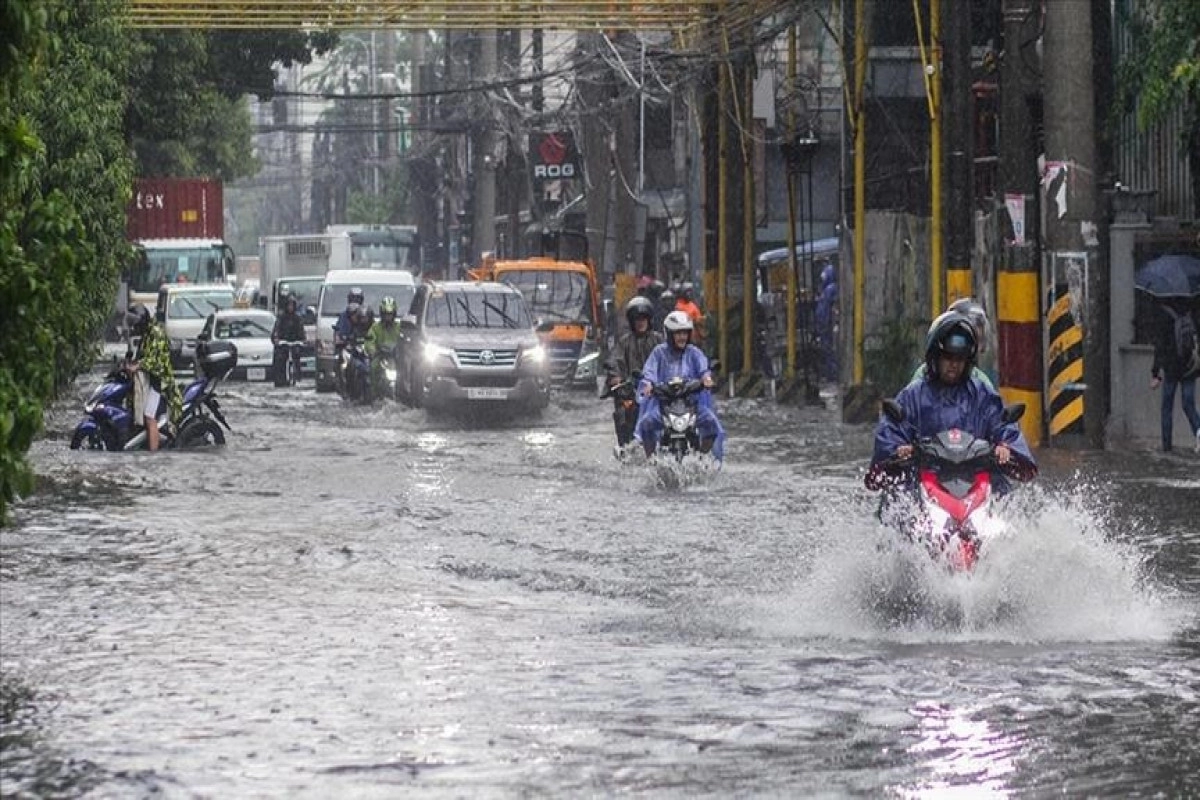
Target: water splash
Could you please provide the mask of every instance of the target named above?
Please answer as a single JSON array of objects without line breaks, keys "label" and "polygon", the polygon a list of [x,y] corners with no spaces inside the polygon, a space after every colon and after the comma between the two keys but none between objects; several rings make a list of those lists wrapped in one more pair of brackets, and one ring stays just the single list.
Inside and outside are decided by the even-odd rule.
[{"label": "water splash", "polygon": [[868,516],[822,544],[799,577],[796,588],[783,601],[796,611],[777,624],[777,634],[916,642],[932,640],[996,640],[1018,642],[1069,641],[1108,642],[1167,640],[1180,631],[1194,611],[1194,602],[1156,581],[1148,564],[1154,554],[1139,549],[1114,530],[1087,486],[1076,486],[1068,496],[1032,487],[1007,501],[999,510],[1011,524],[1010,535],[990,542],[973,574],[949,574],[926,555]]}]

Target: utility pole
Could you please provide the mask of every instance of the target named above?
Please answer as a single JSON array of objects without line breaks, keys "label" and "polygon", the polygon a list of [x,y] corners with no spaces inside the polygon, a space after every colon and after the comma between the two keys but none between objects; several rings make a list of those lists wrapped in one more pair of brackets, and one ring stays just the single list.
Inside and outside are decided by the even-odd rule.
[{"label": "utility pole", "polygon": [[[495,146],[496,136],[495,124],[490,115],[481,115],[481,127],[477,129],[472,153],[474,190],[474,207],[470,261],[472,267],[480,265],[482,252],[495,252],[495,228],[496,180]],[[479,82],[488,84],[497,78],[497,32],[493,29],[479,32],[479,68],[476,75]]]},{"label": "utility pole", "polygon": [[1107,321],[1097,234],[1096,163],[1091,2],[1054,2],[1045,4],[1044,48],[1046,161],[1042,179],[1045,258],[1051,304],[1047,316],[1050,439],[1102,448],[1107,405],[1105,372],[1108,367]]},{"label": "utility pole", "polygon": [[1042,319],[1040,305],[1040,259],[1037,230],[1032,223],[1036,220],[1038,175],[1036,165],[1038,153],[1029,103],[1036,93],[1037,54],[1032,45],[1037,40],[1040,21],[1034,0],[1004,0],[1002,12],[1004,46],[1000,64],[1000,90],[999,183],[1009,223],[1003,253],[996,276],[997,315],[997,366],[1000,392],[1008,403],[1024,403],[1027,411],[1019,422],[1028,442],[1035,446],[1042,442],[1044,426]]},{"label": "utility pole", "polygon": [[971,12],[969,4],[951,1],[942,4],[944,37],[943,60],[943,112],[941,116],[945,148],[946,213],[945,226],[947,263],[946,268],[947,295],[950,301],[972,295],[972,271],[971,258],[974,242],[974,186],[973,163],[974,109],[972,87],[972,39]]}]

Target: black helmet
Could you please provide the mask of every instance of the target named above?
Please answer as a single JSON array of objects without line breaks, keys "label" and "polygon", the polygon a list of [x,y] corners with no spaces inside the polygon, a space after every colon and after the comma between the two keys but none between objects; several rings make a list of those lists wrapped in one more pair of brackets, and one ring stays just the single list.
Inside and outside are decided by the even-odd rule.
[{"label": "black helmet", "polygon": [[631,328],[633,328],[636,317],[643,317],[648,320],[652,320],[654,315],[654,305],[648,298],[639,295],[631,299],[625,306],[625,314]]},{"label": "black helmet", "polygon": [[950,312],[940,316],[931,327],[926,340],[925,359],[930,375],[935,375],[937,358],[943,354],[964,356],[970,369],[974,367],[977,351],[977,339],[974,328],[969,317],[962,313]]},{"label": "black helmet", "polygon": [[354,287],[349,291],[347,299],[348,304],[354,304],[352,303],[363,304],[364,302],[364,294],[362,288]]},{"label": "black helmet", "polygon": [[128,315],[131,329],[134,335],[141,336],[145,334],[149,327],[151,320],[151,315],[147,307],[143,303],[138,303],[128,309]]}]

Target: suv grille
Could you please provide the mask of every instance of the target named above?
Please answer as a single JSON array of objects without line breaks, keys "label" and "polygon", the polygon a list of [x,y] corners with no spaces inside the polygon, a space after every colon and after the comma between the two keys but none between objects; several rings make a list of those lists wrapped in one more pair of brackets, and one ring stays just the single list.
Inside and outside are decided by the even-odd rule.
[{"label": "suv grille", "polygon": [[472,349],[456,349],[456,356],[460,366],[485,367],[511,367],[516,364],[518,351],[514,349],[497,349],[476,348]]}]

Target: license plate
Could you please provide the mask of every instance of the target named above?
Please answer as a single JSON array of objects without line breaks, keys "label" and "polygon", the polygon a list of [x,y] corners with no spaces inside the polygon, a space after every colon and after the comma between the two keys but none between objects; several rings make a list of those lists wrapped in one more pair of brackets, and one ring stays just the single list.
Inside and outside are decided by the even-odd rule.
[{"label": "license plate", "polygon": [[266,380],[266,372],[265,368],[249,368],[247,371],[247,379],[251,381],[259,381]]},{"label": "license plate", "polygon": [[504,388],[492,387],[467,387],[467,397],[471,400],[502,400],[507,399],[508,394],[508,390]]}]

